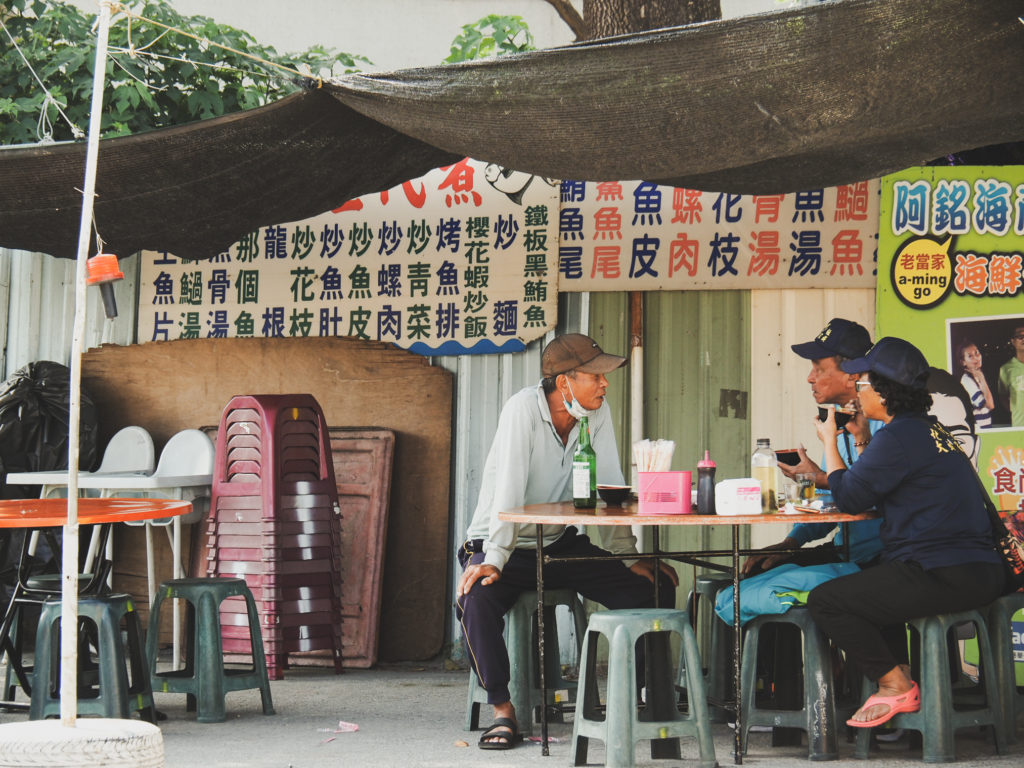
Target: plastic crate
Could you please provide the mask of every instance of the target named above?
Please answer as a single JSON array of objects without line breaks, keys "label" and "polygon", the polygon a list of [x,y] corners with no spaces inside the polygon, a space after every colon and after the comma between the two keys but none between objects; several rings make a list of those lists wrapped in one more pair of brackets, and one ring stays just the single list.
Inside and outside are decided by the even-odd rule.
[{"label": "plastic crate", "polygon": [[669,471],[667,472],[638,472],[638,511],[640,515],[649,514],[688,514],[692,513],[691,498],[691,471]]}]

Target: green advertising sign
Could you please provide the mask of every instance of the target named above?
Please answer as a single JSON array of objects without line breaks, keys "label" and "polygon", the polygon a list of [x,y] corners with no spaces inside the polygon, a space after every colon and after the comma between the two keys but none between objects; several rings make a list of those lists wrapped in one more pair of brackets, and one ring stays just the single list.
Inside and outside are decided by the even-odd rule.
[{"label": "green advertising sign", "polygon": [[1001,511],[1024,510],[1024,166],[982,167],[954,166],[913,168],[883,178],[881,187],[877,301],[877,336],[901,336],[919,347],[932,365],[946,369],[962,382],[972,400],[980,434],[979,472]]}]

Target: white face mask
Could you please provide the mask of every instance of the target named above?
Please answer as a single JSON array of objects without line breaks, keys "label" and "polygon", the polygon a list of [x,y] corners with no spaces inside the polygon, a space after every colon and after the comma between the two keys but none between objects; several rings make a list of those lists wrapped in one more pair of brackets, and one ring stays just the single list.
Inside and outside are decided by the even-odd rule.
[{"label": "white face mask", "polygon": [[584,417],[593,417],[598,411],[584,408],[576,398],[568,381],[567,376],[567,382],[573,399],[571,403],[565,400],[564,396],[562,397],[564,406],[567,412],[576,419],[578,420]]}]

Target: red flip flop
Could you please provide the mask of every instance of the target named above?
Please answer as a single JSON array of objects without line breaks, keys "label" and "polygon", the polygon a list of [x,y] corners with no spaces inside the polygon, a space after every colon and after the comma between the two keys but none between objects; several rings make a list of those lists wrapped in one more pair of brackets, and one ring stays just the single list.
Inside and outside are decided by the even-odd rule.
[{"label": "red flip flop", "polygon": [[856,721],[852,719],[847,720],[847,726],[863,728],[872,728],[887,722],[898,713],[920,711],[920,690],[916,681],[908,692],[894,696],[881,696],[877,694],[870,695],[861,707],[861,710],[877,705],[886,705],[890,709],[883,715],[870,721]]}]

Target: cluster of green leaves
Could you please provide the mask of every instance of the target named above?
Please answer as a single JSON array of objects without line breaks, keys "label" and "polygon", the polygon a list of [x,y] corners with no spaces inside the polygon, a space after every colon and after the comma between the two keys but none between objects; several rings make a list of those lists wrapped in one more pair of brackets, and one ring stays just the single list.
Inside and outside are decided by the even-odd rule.
[{"label": "cluster of green leaves", "polygon": [[451,53],[444,61],[451,63],[486,58],[512,53],[535,50],[534,39],[525,21],[519,16],[488,15],[471,24],[464,25],[461,32],[451,43]]},{"label": "cluster of green leaves", "polygon": [[[101,130],[104,137],[132,133],[209,118],[268,103],[300,88],[301,77],[208,44],[207,40],[298,71],[316,78],[357,71],[370,60],[317,45],[301,53],[281,55],[272,47],[259,44],[250,34],[202,16],[181,16],[164,0],[148,0],[131,4],[132,12],[195,36],[191,38],[133,18],[130,24],[123,15],[111,25]],[[70,120],[84,132],[88,125],[95,53],[94,15],[85,15],[75,7],[59,0],[9,0],[0,6],[0,18],[28,61]],[[46,96],[2,30],[0,32],[0,138],[0,144],[36,143],[40,115]],[[55,140],[74,139],[73,132],[51,103],[46,110]]]}]

